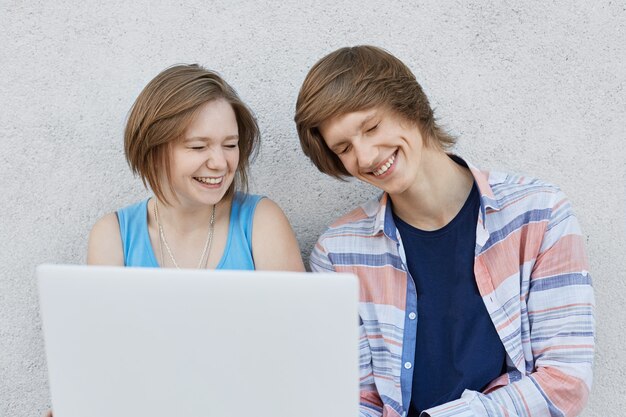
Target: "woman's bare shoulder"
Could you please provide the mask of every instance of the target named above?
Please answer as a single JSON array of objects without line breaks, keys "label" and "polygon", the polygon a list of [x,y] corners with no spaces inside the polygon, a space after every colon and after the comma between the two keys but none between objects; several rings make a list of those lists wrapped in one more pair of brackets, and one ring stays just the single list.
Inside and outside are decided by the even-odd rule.
[{"label": "woman's bare shoulder", "polygon": [[89,238],[87,258],[87,264],[92,265],[106,265],[123,266],[124,262],[123,251],[117,213],[113,212],[105,215],[95,222],[90,233]]}]

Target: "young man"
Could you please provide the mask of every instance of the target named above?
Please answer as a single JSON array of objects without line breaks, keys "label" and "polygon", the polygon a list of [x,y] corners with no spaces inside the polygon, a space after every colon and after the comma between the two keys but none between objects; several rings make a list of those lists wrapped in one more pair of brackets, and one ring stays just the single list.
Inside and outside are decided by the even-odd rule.
[{"label": "young man", "polygon": [[411,71],[401,61],[380,48],[361,46],[339,49],[318,61],[306,76],[297,101],[295,120],[303,151],[321,171],[338,178],[353,176],[383,190],[381,198],[363,205],[335,222],[320,238],[310,258],[313,271],[355,272],[359,277],[361,288],[360,317],[361,416],[526,416],[578,416],[587,400],[591,384],[594,341],[593,294],[581,233],[568,201],[559,188],[532,178],[479,170],[459,157],[446,152],[456,141],[437,125],[429,102]]}]

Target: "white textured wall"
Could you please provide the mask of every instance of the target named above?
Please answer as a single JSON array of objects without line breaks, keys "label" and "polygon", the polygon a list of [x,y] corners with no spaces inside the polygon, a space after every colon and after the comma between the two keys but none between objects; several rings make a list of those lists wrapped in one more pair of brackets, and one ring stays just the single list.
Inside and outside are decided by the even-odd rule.
[{"label": "white textured wall", "polygon": [[283,207],[295,227],[303,252],[307,255],[318,235],[333,218],[374,194],[362,185],[331,180],[318,173],[301,154],[292,118],[298,89],[309,67],[321,56],[341,46],[368,43],[387,48],[411,66],[436,107],[441,121],[460,137],[458,152],[479,166],[525,172],[560,185],[571,198],[584,230],[596,289],[598,329],[595,384],[585,417],[626,416],[626,350],[623,346],[623,330],[626,326],[625,219],[626,5],[624,1],[403,1],[305,2],[289,0],[270,2],[192,1],[188,2],[106,1],[57,2],[0,0],[0,291],[0,416],[36,417],[49,403],[33,267],[41,262],[84,262],[88,230],[98,216],[146,196],[138,180],[131,177],[122,153],[122,131],[126,113],[141,88],[159,71],[174,63],[198,62],[221,72],[257,113],[263,133],[262,151],[254,166],[252,190],[271,196]]}]

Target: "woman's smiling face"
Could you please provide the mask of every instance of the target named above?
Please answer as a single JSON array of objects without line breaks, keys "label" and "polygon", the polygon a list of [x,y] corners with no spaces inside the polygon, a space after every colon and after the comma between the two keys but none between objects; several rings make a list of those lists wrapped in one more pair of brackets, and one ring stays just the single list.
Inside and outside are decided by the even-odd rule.
[{"label": "woman's smiling face", "polygon": [[186,130],[183,138],[173,143],[170,152],[170,161],[171,187],[180,203],[188,206],[201,205],[213,205],[218,203],[224,196],[233,182],[239,162],[239,134],[236,116],[231,105],[223,99],[217,99],[204,104]]}]

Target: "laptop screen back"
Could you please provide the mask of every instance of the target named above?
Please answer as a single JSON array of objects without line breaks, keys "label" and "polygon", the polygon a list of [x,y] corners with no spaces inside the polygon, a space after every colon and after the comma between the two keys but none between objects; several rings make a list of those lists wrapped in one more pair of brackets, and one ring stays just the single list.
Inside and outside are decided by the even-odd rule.
[{"label": "laptop screen back", "polygon": [[40,299],[54,417],[115,417],[255,416],[344,417],[358,415],[358,286],[356,277],[350,275],[227,271],[214,271],[43,265],[38,268]]}]

